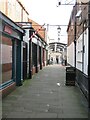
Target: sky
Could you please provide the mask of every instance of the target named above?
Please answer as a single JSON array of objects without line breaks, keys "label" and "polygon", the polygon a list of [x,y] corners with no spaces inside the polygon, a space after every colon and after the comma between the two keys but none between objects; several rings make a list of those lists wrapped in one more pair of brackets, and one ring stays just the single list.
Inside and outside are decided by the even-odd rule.
[{"label": "sky", "polygon": [[[48,30],[48,34],[49,38],[55,40],[53,41],[57,41],[58,35],[57,27],[59,27],[56,25],[60,25],[61,30],[60,35],[60,42],[63,43],[67,43],[67,34],[66,29],[67,31],[67,26],[63,26],[66,25],[68,25],[70,17],[71,12],[74,5],[74,1],[75,3],[75,0],[24,0],[24,5],[25,5],[27,10],[29,13],[29,18],[33,20],[39,24],[42,25],[45,23],[45,28],[47,28],[47,24],[49,25]],[[58,5],[58,1],[61,1],[62,4],[69,3],[70,1],[70,4],[73,4],[73,5],[63,5],[57,6]]]}]

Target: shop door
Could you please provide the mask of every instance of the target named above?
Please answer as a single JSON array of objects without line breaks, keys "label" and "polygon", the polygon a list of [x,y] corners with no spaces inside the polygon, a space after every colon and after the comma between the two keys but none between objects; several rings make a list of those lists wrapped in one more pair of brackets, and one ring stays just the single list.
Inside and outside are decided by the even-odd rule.
[{"label": "shop door", "polygon": [[27,77],[27,43],[24,43],[23,48],[23,79],[26,79]]}]

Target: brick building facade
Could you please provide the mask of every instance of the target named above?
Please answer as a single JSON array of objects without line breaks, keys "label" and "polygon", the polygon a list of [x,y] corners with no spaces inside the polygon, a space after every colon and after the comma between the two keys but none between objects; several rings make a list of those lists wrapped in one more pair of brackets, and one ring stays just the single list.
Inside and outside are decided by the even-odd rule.
[{"label": "brick building facade", "polygon": [[90,90],[89,92],[89,58],[88,60],[89,56],[89,44],[88,46],[89,42],[89,30],[88,13],[89,3],[83,4],[85,3],[79,3],[78,0],[73,8],[70,19],[68,26],[67,32],[68,34],[68,39],[67,56],[67,61],[69,65],[76,68],[76,82],[79,86],[82,91],[87,98],[89,98],[90,97],[89,94]]}]

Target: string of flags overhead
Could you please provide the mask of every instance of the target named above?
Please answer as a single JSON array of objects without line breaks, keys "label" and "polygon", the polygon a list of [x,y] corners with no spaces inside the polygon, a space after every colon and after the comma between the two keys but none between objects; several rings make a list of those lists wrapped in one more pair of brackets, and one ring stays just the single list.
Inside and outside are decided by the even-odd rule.
[{"label": "string of flags overhead", "polygon": [[32,39],[42,28],[45,24],[45,23],[37,29],[36,28],[35,33],[34,31],[29,40],[33,40]]}]

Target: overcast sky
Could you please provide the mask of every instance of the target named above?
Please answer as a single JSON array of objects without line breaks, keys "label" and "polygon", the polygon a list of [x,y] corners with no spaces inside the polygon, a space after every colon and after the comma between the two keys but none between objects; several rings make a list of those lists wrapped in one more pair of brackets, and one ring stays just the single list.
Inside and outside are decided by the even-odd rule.
[{"label": "overcast sky", "polygon": [[[24,3],[27,8],[28,11],[30,15],[29,17],[33,20],[41,25],[43,25],[45,22],[45,24],[49,24],[49,30],[48,35],[50,39],[55,39],[56,42],[57,40],[57,26],[53,26],[56,25],[61,25],[61,35],[60,39],[61,37],[60,42],[68,43],[67,42],[66,34],[67,26],[63,26],[63,25],[67,25],[69,22],[69,20],[71,12],[73,5],[59,5],[61,6],[57,7],[58,3],[58,1],[61,1],[59,0],[25,0],[25,2]],[[68,3],[71,2],[69,3],[74,3],[75,1],[76,0],[62,0],[62,2],[61,0],[62,4],[65,4],[65,1]]]}]

